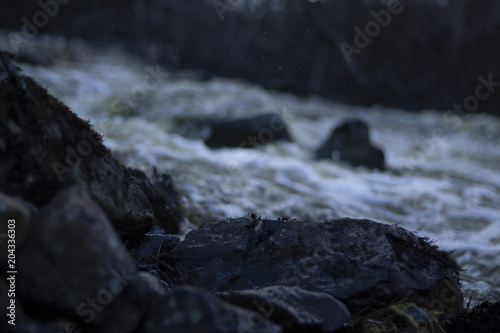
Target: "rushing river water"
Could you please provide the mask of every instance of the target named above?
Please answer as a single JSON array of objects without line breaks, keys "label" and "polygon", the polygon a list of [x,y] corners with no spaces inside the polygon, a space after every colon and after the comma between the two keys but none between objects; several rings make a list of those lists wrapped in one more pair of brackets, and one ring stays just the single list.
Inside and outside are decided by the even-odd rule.
[{"label": "rushing river water", "polygon": [[[204,82],[168,74],[155,64],[142,64],[116,52],[99,53],[77,43],[70,44],[57,40],[36,46],[56,59],[53,67],[43,67],[20,64],[26,75],[31,76],[83,118],[88,119],[105,138],[105,143],[123,164],[149,171],[155,167],[172,175],[182,195],[187,218],[185,232],[201,224],[226,217],[238,217],[252,212],[271,219],[285,216],[298,219],[320,220],[342,217],[366,218],[402,226],[434,239],[441,248],[454,251],[453,255],[464,270],[462,277],[464,294],[467,299],[475,291],[473,300],[500,300],[500,148],[500,118],[479,114],[463,116],[433,111],[414,113],[380,107],[354,107],[314,97],[302,97],[263,90],[257,86],[239,81],[219,78]],[[199,138],[186,138],[186,133],[194,133],[188,122],[180,120],[201,117],[247,116],[265,112],[278,112],[284,119],[295,142],[280,142],[259,147],[255,150],[241,149],[210,150]],[[333,127],[348,118],[364,119],[371,128],[372,141],[384,150],[389,171],[383,172],[351,167],[331,161],[314,161],[311,152],[326,139]]]}]

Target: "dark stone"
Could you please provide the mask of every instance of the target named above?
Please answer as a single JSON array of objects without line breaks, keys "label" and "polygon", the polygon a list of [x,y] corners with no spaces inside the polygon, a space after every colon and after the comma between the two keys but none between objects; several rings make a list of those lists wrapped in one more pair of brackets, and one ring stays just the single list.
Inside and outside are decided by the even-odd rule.
[{"label": "dark stone", "polygon": [[153,226],[153,215],[150,203],[132,179],[129,173],[112,156],[110,151],[104,146],[100,135],[93,130],[89,123],[80,119],[64,105],[31,79],[22,75],[6,53],[0,51],[0,161],[0,187],[7,195],[17,195],[39,207],[45,204],[59,191],[71,185],[77,185],[86,189],[99,204],[123,239],[139,238]]},{"label": "dark stone", "polygon": [[128,169],[135,182],[146,196],[151,204],[155,219],[157,225],[161,227],[166,233],[178,233],[180,226],[184,221],[183,211],[180,199],[180,195],[170,175],[166,173],[159,173],[154,167],[151,179],[142,171],[134,169]]},{"label": "dark stone", "polygon": [[225,292],[218,293],[217,296],[222,299],[233,304],[247,309],[255,313],[259,313],[263,318],[267,318],[280,325],[285,332],[300,329],[310,332],[333,332],[343,327],[350,319],[350,314],[344,304],[333,297],[325,293],[307,291],[297,287],[275,286],[271,286],[262,289]]},{"label": "dark stone", "polygon": [[462,309],[462,294],[459,288],[459,267],[446,252],[440,251],[427,240],[401,228],[368,220],[340,219],[322,222],[276,221],[246,217],[238,219],[232,219],[206,224],[188,234],[183,242],[164,257],[167,263],[174,266],[181,272],[183,284],[190,284],[207,290],[222,291],[257,289],[273,285],[298,286],[309,291],[324,292],[344,302],[352,314],[367,308],[382,308],[397,300],[406,298],[418,305],[444,312],[443,319],[451,318]]},{"label": "dark stone", "polygon": [[160,280],[163,285],[167,288],[170,288],[180,281],[180,273],[170,266],[166,265],[161,261],[159,261],[160,255],[167,253],[180,244],[180,240],[179,236],[158,234],[147,234],[141,241],[139,245],[130,249],[130,253],[136,264],[138,270],[145,271],[153,275]]},{"label": "dark stone", "polygon": [[[255,332],[280,332],[279,327],[268,321],[261,321],[257,327],[251,327],[252,313],[228,304],[205,292],[191,288],[181,288],[167,292],[160,280],[147,272],[137,272],[132,261],[123,244],[101,209],[84,190],[74,187],[60,193],[33,218],[24,245],[17,253],[16,300],[17,320],[15,332],[57,332],[70,331],[120,333],[145,332],[236,332],[238,328],[255,328]],[[4,305],[8,301],[5,270],[1,270],[0,300]],[[168,235],[164,235],[171,247],[179,241]],[[6,332],[12,331],[3,319],[0,329]]]},{"label": "dark stone", "polygon": [[479,304],[468,312],[464,312],[451,324],[445,327],[446,332],[475,333],[481,332],[482,333],[498,333],[500,326],[500,301],[495,303],[487,302],[487,301]]},{"label": "dark stone", "polygon": [[[0,322],[0,332],[17,333],[36,333],[59,332],[64,332],[65,328],[65,321],[55,321],[48,323],[43,323],[34,321],[26,315],[22,305],[18,299],[9,297],[8,295],[10,286],[6,282],[6,277],[2,276],[0,283],[0,305],[2,308],[2,313],[6,313],[5,314]],[[15,308],[11,316],[11,309],[7,309],[11,304],[12,298],[15,302],[14,305]]]},{"label": "dark stone", "polygon": [[163,332],[176,333],[221,332],[263,332],[270,333],[281,332],[280,327],[266,319],[255,321],[253,313],[220,300],[209,294],[188,286],[182,286],[169,291],[162,299],[157,299],[149,311],[147,316],[143,321],[140,332],[145,333],[152,333]]},{"label": "dark stone", "polygon": [[205,139],[205,144],[211,148],[233,147],[248,148],[253,148],[258,145],[262,145],[276,141],[283,140],[290,141],[291,139],[286,128],[286,124],[280,116],[276,114],[263,114],[241,119],[235,119],[209,122],[211,133],[209,137]]},{"label": "dark stone", "polygon": [[8,241],[11,240],[13,241],[17,250],[21,249],[27,235],[31,222],[31,211],[21,203],[9,197],[2,193],[0,193],[0,253],[4,254],[0,259],[0,267],[7,263],[7,257]]},{"label": "dark stone", "polygon": [[362,120],[349,120],[336,127],[321,148],[316,151],[316,159],[327,159],[332,158],[336,160],[344,161],[353,166],[365,166],[374,169],[385,170],[385,160],[384,153],[379,149],[373,146],[370,141],[368,126]]},{"label": "dark stone", "polygon": [[18,63],[24,63],[36,66],[41,66],[46,67],[51,66],[54,64],[52,60],[48,57],[42,54],[29,51],[30,50],[23,50],[16,53],[15,62]]},{"label": "dark stone", "polygon": [[[115,327],[122,332],[130,332],[132,328],[138,325],[141,313],[140,309],[129,310],[133,303],[132,298],[136,297],[129,288],[137,274],[133,263],[117,234],[99,207],[82,189],[71,188],[60,193],[34,218],[24,247],[18,254],[17,265],[20,273],[17,278],[17,297],[25,306],[26,312],[32,317],[45,322],[62,317],[74,322],[81,328],[97,329],[115,317]],[[96,304],[96,309],[91,305],[92,299]]]},{"label": "dark stone", "polygon": [[147,234],[142,240],[141,238],[141,243],[136,247],[130,250],[132,256],[139,258],[146,257],[158,257],[159,255],[170,251],[181,243],[180,238],[174,235],[154,234]]}]

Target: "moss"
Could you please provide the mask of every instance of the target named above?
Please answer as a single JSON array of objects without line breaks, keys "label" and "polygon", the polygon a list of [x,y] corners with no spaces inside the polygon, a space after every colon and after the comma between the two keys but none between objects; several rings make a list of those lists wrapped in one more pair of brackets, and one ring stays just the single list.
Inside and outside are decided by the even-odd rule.
[{"label": "moss", "polygon": [[[352,327],[344,329],[340,332],[349,333],[355,332],[358,333],[394,333],[407,332],[432,333],[445,332],[438,322],[438,317],[442,314],[430,310],[419,308],[413,303],[405,299],[390,304],[390,305],[383,309],[372,312],[362,315],[360,314],[354,317],[353,323]],[[415,320],[415,312],[420,312],[423,314],[422,318]]]}]

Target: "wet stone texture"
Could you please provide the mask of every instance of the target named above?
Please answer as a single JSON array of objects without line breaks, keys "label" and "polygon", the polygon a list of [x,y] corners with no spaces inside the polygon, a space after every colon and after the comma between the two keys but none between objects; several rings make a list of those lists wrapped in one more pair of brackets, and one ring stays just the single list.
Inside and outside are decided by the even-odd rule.
[{"label": "wet stone texture", "polygon": [[17,195],[38,206],[45,204],[59,191],[71,185],[77,185],[86,189],[102,208],[122,238],[127,239],[134,238],[148,231],[153,226],[153,214],[150,202],[132,179],[127,170],[112,156],[110,151],[103,145],[101,137],[89,124],[79,118],[63,104],[30,78],[23,75],[10,59],[8,53],[0,52],[0,162],[0,187],[7,195]]},{"label": "wet stone texture", "polygon": [[351,318],[350,314],[344,304],[333,297],[325,293],[311,292],[298,287],[275,286],[271,286],[257,290],[249,290],[226,292],[218,292],[218,297],[233,304],[247,309],[264,318],[268,318],[277,323],[283,328],[285,332],[295,330],[333,332],[343,327],[348,324]]},{"label": "wet stone texture", "polygon": [[178,269],[183,283],[214,291],[229,291],[261,288],[276,285],[301,287],[306,290],[326,293],[345,303],[352,314],[367,308],[382,308],[395,301],[407,298],[422,307],[444,312],[442,321],[452,317],[462,309],[463,298],[458,282],[460,269],[447,253],[439,250],[425,239],[401,228],[368,220],[340,219],[322,222],[313,222],[266,220],[250,217],[231,219],[207,224],[188,234],[182,243],[165,256],[164,260]]}]

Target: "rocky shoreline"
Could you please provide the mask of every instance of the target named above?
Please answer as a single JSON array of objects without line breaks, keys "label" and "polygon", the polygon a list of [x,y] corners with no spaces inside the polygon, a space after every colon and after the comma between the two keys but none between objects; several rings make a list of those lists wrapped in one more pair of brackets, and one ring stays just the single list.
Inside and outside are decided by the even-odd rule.
[{"label": "rocky shoreline", "polygon": [[0,53],[0,169],[2,233],[7,234],[9,220],[16,220],[16,258],[17,272],[14,298],[8,296],[11,288],[6,261],[2,261],[1,303],[8,304],[15,298],[15,326],[2,319],[0,327],[5,332],[231,332],[432,332],[442,330],[453,332],[494,332],[498,329],[499,304],[482,303],[470,311],[466,311],[459,280],[461,270],[448,253],[440,250],[427,239],[401,228],[368,220],[342,219],[312,222],[287,219],[270,220],[254,215],[209,223],[189,233],[184,240],[172,235],[155,233],[155,226],[176,234],[184,217],[173,182],[167,174],[155,172],[151,175],[124,167],[113,157],[89,124],[79,118],[30,78],[23,76],[6,53]]}]

